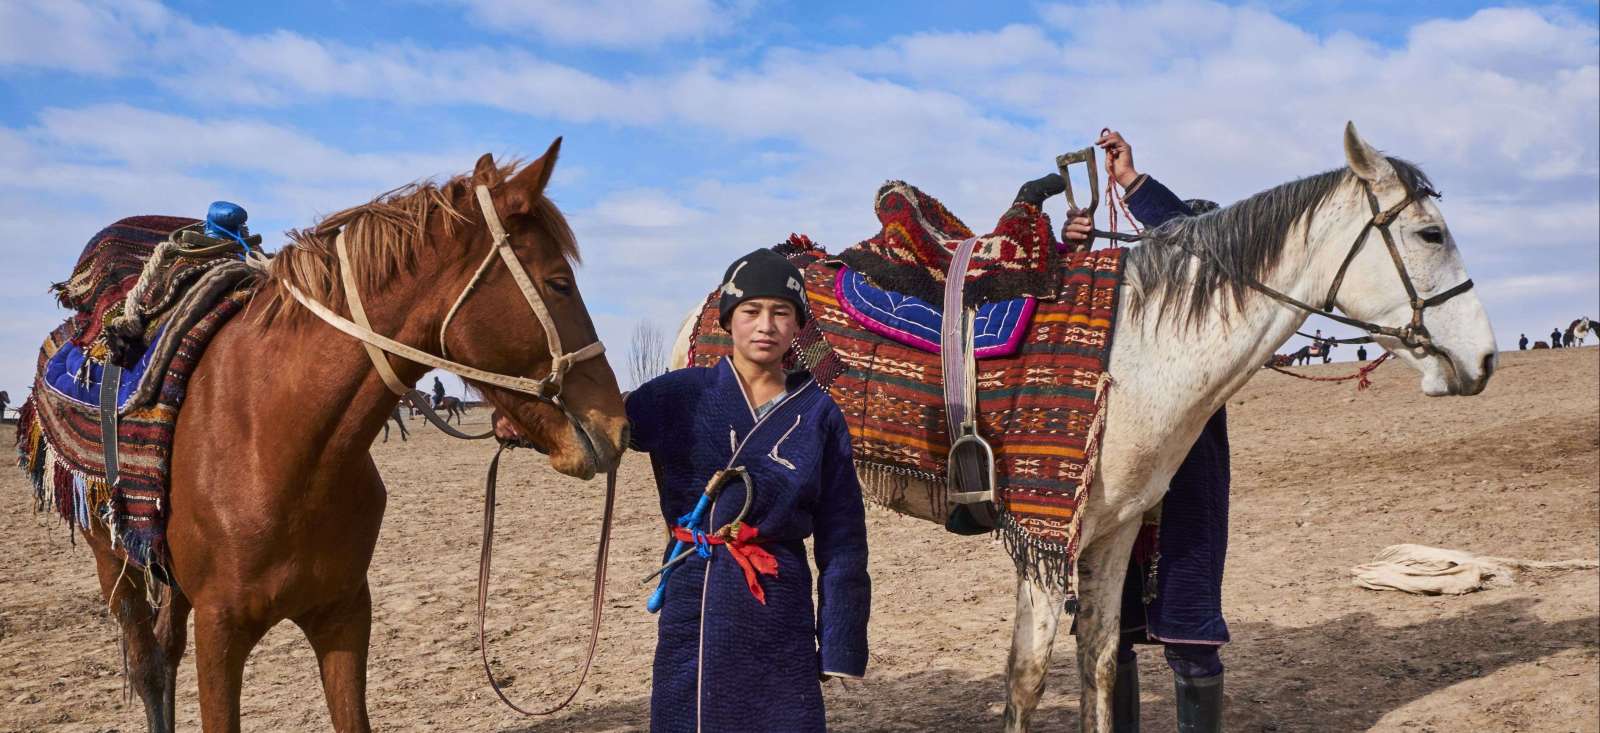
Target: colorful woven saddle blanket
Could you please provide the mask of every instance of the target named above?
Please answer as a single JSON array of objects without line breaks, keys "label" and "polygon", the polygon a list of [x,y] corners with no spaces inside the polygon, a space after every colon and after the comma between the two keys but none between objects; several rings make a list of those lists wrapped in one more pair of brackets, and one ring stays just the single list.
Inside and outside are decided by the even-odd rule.
[{"label": "colorful woven saddle blanket", "polygon": [[[874,210],[883,228],[875,235],[842,252],[837,259],[882,289],[913,296],[937,307],[943,305],[943,287],[955,247],[974,233],[938,200],[902,181],[889,181],[877,191]],[[1049,217],[1033,204],[1017,202],[1002,215],[993,232],[980,237],[966,273],[965,298],[969,305],[1028,296],[1043,300],[1054,296],[1061,248],[1052,231]]]},{"label": "colorful woven saddle blanket", "polygon": [[[1092,479],[1102,409],[1125,249],[1112,248],[1062,256],[1055,269],[1050,292],[1041,293],[1015,353],[978,362],[977,428],[995,449],[1002,536],[1022,571],[1071,593],[1079,514]],[[858,474],[870,499],[889,507],[901,505],[908,478],[927,482],[933,506],[942,506],[949,447],[939,356],[864,328],[847,310],[837,292],[844,266],[805,238],[797,236],[776,248],[803,270],[812,317],[798,337],[790,359],[809,370],[842,409],[851,432]],[[731,341],[717,324],[716,292],[709,295],[691,336],[690,365],[708,366],[731,353]]]},{"label": "colorful woven saddle blanket", "polygon": [[[840,267],[834,285],[834,294],[841,308],[863,328],[897,342],[935,354],[941,353],[942,310],[918,297],[876,288],[863,275],[846,267]],[[984,303],[974,310],[974,352],[978,360],[1013,355],[1019,347],[1037,303],[1033,295]]]},{"label": "colorful woven saddle blanket", "polygon": [[[165,563],[163,502],[167,491],[172,435],[190,376],[210,338],[249,300],[257,272],[238,257],[239,248],[198,235],[198,223],[189,219],[149,216],[124,219],[94,235],[69,279],[56,287],[58,301],[76,312],[47,337],[40,352],[33,389],[20,410],[17,439],[20,463],[34,484],[36,511],[55,511],[74,528],[87,528],[93,520],[105,524],[136,566],[146,568]],[[108,486],[101,434],[100,389],[110,363],[123,368],[117,390],[119,472],[116,484]]]}]

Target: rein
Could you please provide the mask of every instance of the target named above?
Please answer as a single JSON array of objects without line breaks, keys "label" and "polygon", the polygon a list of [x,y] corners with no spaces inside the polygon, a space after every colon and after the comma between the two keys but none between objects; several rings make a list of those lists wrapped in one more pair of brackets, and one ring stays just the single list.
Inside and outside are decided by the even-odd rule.
[{"label": "rein", "polygon": [[525,716],[549,715],[564,709],[575,699],[590,672],[597,649],[599,633],[602,619],[610,534],[614,512],[616,474],[614,470],[607,472],[605,500],[596,560],[591,609],[591,628],[585,659],[580,669],[579,677],[572,690],[561,702],[547,709],[530,711],[519,706],[508,698],[495,678],[489,664],[485,629],[492,550],[496,495],[496,481],[500,457],[510,445],[502,442],[491,462],[486,479],[484,512],[477,601],[478,637],[482,665],[490,686],[501,701],[513,710]]},{"label": "rein", "polygon": [[[1403,210],[1418,201],[1418,194],[1406,185],[1406,197],[1388,209],[1382,210],[1369,182],[1360,179],[1372,216],[1357,235],[1339,268],[1321,307],[1309,304],[1270,287],[1249,275],[1234,275],[1237,279],[1266,296],[1311,315],[1315,314],[1364,331],[1371,335],[1392,337],[1408,348],[1430,354],[1444,353],[1434,344],[1424,322],[1425,308],[1437,306],[1473,288],[1474,284],[1470,278],[1446,290],[1426,298],[1419,296],[1389,227]],[[1382,237],[1404,287],[1413,312],[1409,323],[1400,327],[1385,326],[1334,312],[1336,298],[1347,270],[1373,230],[1377,230]],[[1128,243],[1147,240],[1150,234],[1128,234],[1094,230],[1090,235]],[[1210,251],[1202,254],[1177,241],[1170,242],[1196,258],[1208,257],[1221,268],[1221,263]],[[1341,343],[1365,342],[1356,340],[1340,340]]]},{"label": "rein", "polygon": [[[349,320],[304,294],[287,281],[282,283],[291,296],[323,321],[360,342],[387,389],[419,409],[430,422],[450,436],[469,441],[493,437],[494,431],[470,435],[452,427],[434,412],[422,393],[404,384],[390,364],[385,352],[407,360],[448,371],[467,379],[521,393],[559,408],[569,419],[573,418],[560,398],[564,375],[575,363],[603,355],[605,348],[599,339],[569,354],[563,351],[559,333],[543,299],[513,251],[487,186],[477,185],[474,192],[494,242],[468,284],[456,298],[439,328],[441,357],[376,333],[369,324],[353,273],[343,229],[335,238],[342,287],[352,315]],[[539,379],[486,371],[448,359],[447,327],[465,301],[477,287],[496,259],[504,264],[542,327],[551,357],[550,373]],[[597,647],[603,607],[607,557],[614,510],[616,470],[608,471],[606,494],[598,546],[591,612],[591,633],[577,684],[562,702],[546,710],[530,711],[516,705],[505,695],[489,667],[484,628],[488,600],[497,478],[500,458],[509,445],[502,442],[487,470],[477,606],[480,655],[488,682],[503,704],[524,715],[547,715],[562,710],[575,699],[592,666]],[[253,261],[263,266],[266,259],[258,257]]]},{"label": "rein", "polygon": [[1343,382],[1359,378],[1358,390],[1364,390],[1371,386],[1369,374],[1392,356],[1392,352],[1386,351],[1368,364],[1360,367],[1356,373],[1337,377],[1320,377],[1304,375],[1282,368],[1270,363],[1266,366],[1271,370],[1303,380],[1319,382]]}]

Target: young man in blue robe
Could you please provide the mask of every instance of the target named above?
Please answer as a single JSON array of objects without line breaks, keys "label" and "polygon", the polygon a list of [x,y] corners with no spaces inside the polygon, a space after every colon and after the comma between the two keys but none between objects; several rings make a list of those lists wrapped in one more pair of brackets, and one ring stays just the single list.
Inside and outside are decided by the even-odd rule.
[{"label": "young man in blue robe", "polygon": [[[831,676],[857,678],[865,674],[870,596],[863,500],[852,461],[850,439],[841,411],[806,372],[785,373],[782,360],[807,316],[801,273],[775,252],[758,249],[729,266],[721,287],[721,324],[733,338],[734,355],[712,367],[675,370],[642,385],[625,400],[634,448],[651,454],[663,518],[672,532],[664,562],[681,546],[690,549],[664,576],[651,700],[651,730],[656,733],[757,731],[806,733],[826,730],[821,681]],[[804,539],[811,536],[817,570],[816,607]],[[702,494],[713,497],[702,517],[692,516]],[[748,513],[738,522],[749,485],[752,493]]]},{"label": "young man in blue robe", "polygon": [[[1123,593],[1123,642],[1118,651],[1118,672],[1114,692],[1114,730],[1118,733],[1137,733],[1139,722],[1139,697],[1135,643],[1162,643],[1166,660],[1174,673],[1178,728],[1181,733],[1210,733],[1222,730],[1223,666],[1218,651],[1230,639],[1220,601],[1227,542],[1229,492],[1231,479],[1225,409],[1213,414],[1171,481],[1162,505],[1151,599],[1144,601],[1149,568],[1131,562]],[[1147,227],[1156,227],[1176,217],[1195,215],[1216,207],[1214,203],[1182,200],[1160,182],[1135,170],[1131,147],[1117,132],[1109,131],[1096,142],[1105,150],[1113,176],[1125,191],[1124,204]],[[1063,237],[1069,242],[1085,241],[1093,224],[1085,216],[1070,220]]]}]

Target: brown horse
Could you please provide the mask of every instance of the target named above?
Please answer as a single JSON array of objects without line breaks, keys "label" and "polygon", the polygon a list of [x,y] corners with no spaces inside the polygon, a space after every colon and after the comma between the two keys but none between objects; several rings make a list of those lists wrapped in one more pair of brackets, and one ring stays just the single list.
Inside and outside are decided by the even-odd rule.
[{"label": "brown horse", "polygon": [[[475,186],[485,186],[507,230],[512,253],[544,302],[561,343],[580,347],[597,339],[570,269],[577,246],[561,212],[543,195],[560,147],[558,139],[545,155],[524,167],[498,166],[485,154],[470,175],[404,187],[368,204],[330,215],[312,229],[290,233],[294,241],[273,258],[254,300],[215,337],[193,375],[174,439],[167,535],[175,586],[153,610],[141,573],[122,573],[123,559],[98,524],[89,536],[106,599],[123,628],[130,684],[144,701],[151,730],[173,730],[174,684],[188,618],[193,613],[201,718],[205,731],[239,731],[242,670],[252,648],[272,626],[287,619],[302,628],[316,654],[331,721],[340,732],[369,730],[365,690],[371,607],[367,573],[385,506],[386,490],[367,449],[398,404],[358,342],[338,332],[289,298],[289,285],[341,314],[350,312],[334,244],[343,229],[357,290],[374,332],[487,372],[535,378],[553,370],[550,342],[509,268],[476,269],[492,252],[494,238],[475,198]],[[503,387],[479,384],[486,399],[513,421],[562,473],[586,479],[615,465],[625,444],[625,415],[614,375],[603,357],[574,363],[561,384],[562,407]],[[387,357],[402,381],[413,385],[429,368],[399,358]]]},{"label": "brown horse", "polygon": [[444,412],[445,420],[447,424],[453,416],[458,424],[460,424],[464,416],[466,409],[465,403],[459,398],[452,396],[447,396],[438,402],[437,409]]}]

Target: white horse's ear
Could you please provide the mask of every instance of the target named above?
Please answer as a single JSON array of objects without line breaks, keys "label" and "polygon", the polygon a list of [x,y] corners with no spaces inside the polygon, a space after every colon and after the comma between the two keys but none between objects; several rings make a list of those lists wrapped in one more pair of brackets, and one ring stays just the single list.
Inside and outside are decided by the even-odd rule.
[{"label": "white horse's ear", "polygon": [[1344,135],[1344,144],[1348,165],[1358,177],[1370,183],[1376,183],[1395,175],[1394,168],[1384,156],[1362,139],[1352,121],[1347,123]]}]

